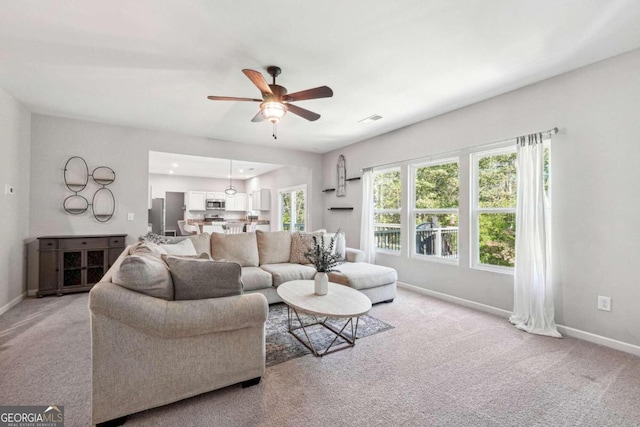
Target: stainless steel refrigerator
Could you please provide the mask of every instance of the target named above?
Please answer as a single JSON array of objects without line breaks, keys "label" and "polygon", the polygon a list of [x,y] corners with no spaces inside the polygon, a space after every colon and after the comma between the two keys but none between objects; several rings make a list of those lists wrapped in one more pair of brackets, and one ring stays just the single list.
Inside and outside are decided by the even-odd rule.
[{"label": "stainless steel refrigerator", "polygon": [[153,198],[152,201],[152,206],[149,212],[149,221],[152,226],[152,232],[161,235],[165,235],[165,199],[161,198]]}]

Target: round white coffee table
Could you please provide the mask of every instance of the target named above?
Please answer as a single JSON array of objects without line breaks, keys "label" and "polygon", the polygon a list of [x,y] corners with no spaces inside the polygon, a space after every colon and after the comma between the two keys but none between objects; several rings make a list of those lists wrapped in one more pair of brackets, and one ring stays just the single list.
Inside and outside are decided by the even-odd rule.
[{"label": "round white coffee table", "polygon": [[[314,293],[314,280],[295,280],[284,283],[277,287],[277,292],[288,308],[288,322],[289,332],[317,356],[321,356],[350,347],[355,345],[359,317],[369,311],[372,305],[368,297],[356,290],[346,286],[329,282],[327,295],[319,296]],[[319,325],[335,334],[333,341],[323,350],[319,350],[311,339],[308,328]],[[339,330],[326,322],[330,318],[348,319]],[[305,313],[311,315],[316,320],[312,323],[303,323],[299,313]],[[345,330],[349,325],[351,332],[350,337]],[[294,317],[298,323],[297,327],[293,324]],[[337,342],[340,337],[343,341]]]}]

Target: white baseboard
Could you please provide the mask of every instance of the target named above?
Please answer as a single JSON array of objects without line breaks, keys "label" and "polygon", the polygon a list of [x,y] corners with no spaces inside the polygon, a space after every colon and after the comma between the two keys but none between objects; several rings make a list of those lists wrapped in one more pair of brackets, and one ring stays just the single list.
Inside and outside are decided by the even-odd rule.
[{"label": "white baseboard", "polygon": [[27,292],[27,296],[31,297],[33,296],[37,296],[37,294],[38,290],[36,289],[32,289],[34,290],[28,290]]},{"label": "white baseboard", "polygon": [[621,351],[640,356],[640,346],[620,341],[573,328],[562,325],[557,325],[558,331],[564,335],[584,340],[593,343],[615,349]]},{"label": "white baseboard", "polygon": [[[632,354],[640,356],[640,346],[620,341],[588,332],[558,324],[557,329],[561,334],[572,337]],[[430,290],[416,286],[401,282],[397,282],[397,285],[402,288],[456,304],[464,306],[488,313],[508,318],[513,312],[469,300]]]},{"label": "white baseboard", "polygon": [[512,314],[512,312],[462,298],[457,297],[431,290],[397,281],[398,286],[412,291],[457,304],[502,317],[507,318]]},{"label": "white baseboard", "polygon": [[22,294],[15,298],[11,301],[0,308],[0,315],[4,314],[5,313],[25,298],[26,294],[27,293],[22,293]]}]

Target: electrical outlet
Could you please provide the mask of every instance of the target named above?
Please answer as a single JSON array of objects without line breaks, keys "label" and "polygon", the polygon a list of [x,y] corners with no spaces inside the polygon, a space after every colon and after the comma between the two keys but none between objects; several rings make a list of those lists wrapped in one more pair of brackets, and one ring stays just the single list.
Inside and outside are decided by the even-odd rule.
[{"label": "electrical outlet", "polygon": [[14,187],[8,184],[6,184],[5,187],[5,195],[11,195],[15,194]]},{"label": "electrical outlet", "polygon": [[597,308],[600,310],[607,311],[611,311],[611,298],[609,297],[602,296],[598,296],[598,304]]},{"label": "electrical outlet", "polygon": [[134,213],[128,213],[128,221],[133,221],[134,219]]}]

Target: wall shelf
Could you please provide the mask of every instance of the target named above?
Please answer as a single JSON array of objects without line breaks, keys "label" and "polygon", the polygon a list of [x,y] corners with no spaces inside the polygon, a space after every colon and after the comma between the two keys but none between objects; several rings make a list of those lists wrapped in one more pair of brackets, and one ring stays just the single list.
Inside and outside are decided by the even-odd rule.
[{"label": "wall shelf", "polygon": [[327,209],[330,210],[337,210],[335,211],[342,210],[350,210],[348,211],[355,209],[352,207],[331,207]]},{"label": "wall shelf", "polygon": [[330,188],[322,190],[322,192],[328,193],[329,192],[333,192],[337,189],[333,188]]},{"label": "wall shelf", "polygon": [[362,178],[360,177],[352,177],[354,178],[349,178],[345,180],[347,181],[354,181],[359,180]]}]

